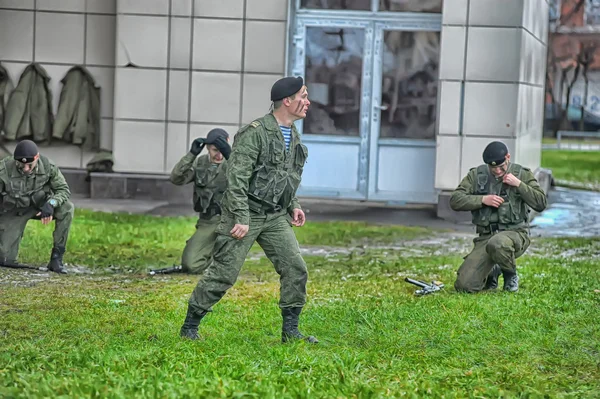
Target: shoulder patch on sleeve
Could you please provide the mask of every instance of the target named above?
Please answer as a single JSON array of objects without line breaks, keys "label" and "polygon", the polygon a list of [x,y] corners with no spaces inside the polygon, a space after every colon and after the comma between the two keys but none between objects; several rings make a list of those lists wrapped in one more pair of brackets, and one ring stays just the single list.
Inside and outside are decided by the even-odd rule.
[{"label": "shoulder patch on sleeve", "polygon": [[244,126],[240,128],[237,134],[243,133],[249,130],[252,130],[257,128],[260,126],[260,122],[256,121],[251,122],[251,123]]}]

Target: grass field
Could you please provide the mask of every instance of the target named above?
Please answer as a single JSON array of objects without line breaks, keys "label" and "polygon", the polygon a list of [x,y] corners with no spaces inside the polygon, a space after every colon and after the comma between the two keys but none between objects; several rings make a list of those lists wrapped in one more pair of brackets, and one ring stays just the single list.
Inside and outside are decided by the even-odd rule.
[{"label": "grass field", "polygon": [[[515,294],[497,292],[474,295],[457,294],[452,288],[455,272],[469,246],[469,240],[423,229],[338,223],[312,223],[296,231],[304,247],[312,245],[325,250],[322,256],[306,255],[309,271],[308,302],[300,322],[302,332],[313,334],[321,341],[318,345],[280,343],[281,320],[278,309],[278,278],[269,262],[256,249],[245,265],[239,280],[201,325],[202,340],[194,343],[177,337],[188,299],[198,277],[177,274],[150,278],[143,272],[151,266],[177,264],[184,241],[193,231],[194,219],[117,215],[77,211],[66,262],[86,266],[97,273],[62,276],[40,272],[0,269],[0,397],[44,398],[48,397],[139,398],[224,397],[299,398],[332,397],[371,398],[398,397],[420,398],[427,397],[462,398],[468,397],[579,398],[600,397],[600,326],[596,317],[600,306],[599,243],[597,239],[534,239],[529,252],[519,260],[521,291]],[[23,246],[21,262],[46,263],[51,231],[37,223],[29,226]],[[447,286],[441,293],[415,298],[414,287],[403,282],[404,277],[442,280]],[[108,265],[129,273],[105,273]],[[335,252],[332,247],[349,249]]]},{"label": "grass field", "polygon": [[552,169],[554,179],[558,185],[589,189],[600,191],[600,151],[580,151],[558,150],[543,150],[542,155],[541,167]]}]

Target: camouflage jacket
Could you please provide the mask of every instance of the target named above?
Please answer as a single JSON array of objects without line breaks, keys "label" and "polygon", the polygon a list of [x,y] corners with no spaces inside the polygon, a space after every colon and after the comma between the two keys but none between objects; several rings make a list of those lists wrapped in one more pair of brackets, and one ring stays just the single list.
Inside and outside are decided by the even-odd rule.
[{"label": "camouflage jacket", "polygon": [[4,211],[34,207],[40,208],[48,199],[55,199],[57,203],[56,207],[59,207],[69,199],[71,194],[70,189],[63,175],[58,167],[51,160],[41,155],[36,167],[31,175],[24,175],[17,169],[16,162],[12,156],[4,158],[0,162],[0,194],[2,197],[1,206]]},{"label": "camouflage jacket", "polygon": [[296,192],[300,184],[303,170],[308,154],[308,148],[301,143],[301,138],[296,128],[292,123],[292,134],[289,151],[286,147],[283,135],[273,114],[269,113],[240,129],[235,138],[231,153],[227,175],[228,186],[222,204],[223,212],[233,219],[234,223],[248,225],[251,211],[258,213],[274,212],[284,210],[291,214],[294,209],[302,209],[296,197]]},{"label": "camouflage jacket", "polygon": [[194,187],[193,204],[194,210],[200,213],[200,217],[210,218],[216,214],[221,214],[221,209],[220,205],[227,185],[226,177],[227,165],[227,160],[223,160],[221,164],[211,164],[208,154],[197,157],[191,153],[187,153],[174,167],[170,176],[170,181],[176,185],[184,185],[194,182]]},{"label": "camouflage jacket", "polygon": [[[489,171],[487,165],[482,165],[476,168],[472,168],[452,194],[450,200],[450,207],[456,211],[471,211],[473,215],[473,223],[480,226],[486,226],[490,223],[499,222],[503,224],[512,225],[527,222],[527,206],[539,212],[543,211],[547,205],[547,196],[538,183],[530,169],[511,163],[507,172],[513,174],[522,181],[518,188],[503,183],[501,179],[496,179]],[[506,200],[497,210],[487,206],[482,203],[483,196],[491,194],[501,196]]]}]

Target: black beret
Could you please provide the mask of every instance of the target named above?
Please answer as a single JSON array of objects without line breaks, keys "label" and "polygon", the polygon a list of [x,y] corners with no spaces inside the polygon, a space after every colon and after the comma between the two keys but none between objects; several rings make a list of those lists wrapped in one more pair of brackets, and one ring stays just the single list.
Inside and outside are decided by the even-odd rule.
[{"label": "black beret", "polygon": [[494,141],[487,145],[483,153],[483,161],[487,164],[493,166],[499,165],[505,162],[505,157],[508,153],[508,147],[503,143],[498,141]]},{"label": "black beret", "polygon": [[210,130],[205,140],[204,141],[205,144],[214,144],[218,137],[222,137],[225,139],[229,139],[229,135],[225,130],[218,128],[217,128]]},{"label": "black beret", "polygon": [[39,152],[37,145],[33,141],[29,140],[24,140],[19,142],[16,147],[13,155],[15,160],[24,163],[30,163],[34,161]]},{"label": "black beret", "polygon": [[275,82],[271,90],[271,101],[276,101],[281,100],[287,97],[291,96],[299,91],[303,87],[304,83],[302,77],[285,77]]}]

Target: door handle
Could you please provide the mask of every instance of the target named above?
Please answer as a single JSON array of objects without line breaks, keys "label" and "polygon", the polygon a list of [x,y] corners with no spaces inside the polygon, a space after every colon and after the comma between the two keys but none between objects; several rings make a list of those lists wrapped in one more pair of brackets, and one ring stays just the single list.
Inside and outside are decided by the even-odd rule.
[{"label": "door handle", "polygon": [[375,109],[376,108],[380,110],[384,110],[383,111],[388,110],[388,105],[375,105]]}]

